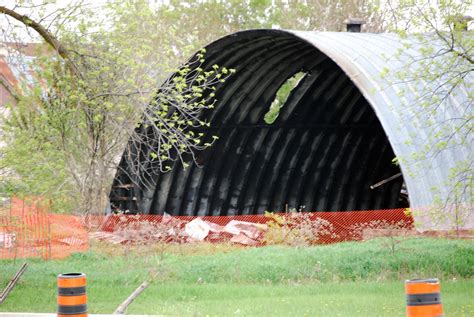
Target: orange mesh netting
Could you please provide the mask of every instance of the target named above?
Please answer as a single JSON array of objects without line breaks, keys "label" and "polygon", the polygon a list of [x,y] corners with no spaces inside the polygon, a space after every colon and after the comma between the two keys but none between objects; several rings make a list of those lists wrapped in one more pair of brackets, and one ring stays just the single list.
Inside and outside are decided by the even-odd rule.
[{"label": "orange mesh netting", "polygon": [[[302,222],[308,223],[319,224],[319,226],[311,226],[312,230],[321,230],[316,243],[331,243],[354,240],[361,240],[365,231],[370,230],[405,230],[413,228],[413,219],[405,213],[405,209],[391,209],[389,210],[355,211],[335,212],[278,213],[274,215],[285,220],[283,225],[288,227],[301,226]],[[231,237],[241,233],[238,228],[227,228],[231,225],[245,227],[245,223],[260,224],[268,224],[274,221],[272,217],[261,215],[215,216],[196,217],[192,216],[175,216],[177,217],[154,215],[125,215],[111,215],[105,218],[100,230],[107,233],[128,232],[119,239],[111,239],[121,243],[132,242],[139,239],[134,239],[133,230],[135,230],[138,238],[140,231],[153,233],[153,225],[156,230],[172,231],[175,235],[177,230],[184,230],[188,236],[191,231],[184,227],[197,219],[206,223],[195,224],[203,230],[209,230],[204,240],[211,242],[218,242],[228,239],[232,241]],[[257,233],[249,234],[254,236],[250,237],[244,229],[242,233],[257,241],[243,244],[261,244],[265,235],[266,228],[261,226],[255,226]],[[160,229],[157,224],[165,224]],[[170,219],[175,221],[169,225]],[[298,217],[291,217],[298,214]]]},{"label": "orange mesh netting", "polygon": [[246,245],[263,245],[272,228],[281,226],[285,229],[312,230],[317,233],[311,243],[318,243],[322,244],[353,240],[361,240],[367,230],[405,230],[413,228],[413,219],[401,209],[362,211],[330,212],[278,213],[271,216],[259,215],[218,216],[194,217],[190,216],[128,215],[123,214],[106,216],[84,217],[49,213],[48,205],[38,199],[26,202],[17,198],[12,198],[9,207],[0,210],[0,258],[15,258],[38,257],[46,259],[66,257],[75,252],[88,250],[88,232],[93,228],[95,237],[114,243],[140,243],[201,241],[216,242],[229,241]]},{"label": "orange mesh netting", "polygon": [[88,249],[88,233],[82,222],[81,217],[49,213],[48,205],[39,199],[25,201],[17,198],[12,198],[9,206],[3,209],[0,215],[0,258],[16,258],[39,257],[46,259],[53,258],[63,258],[68,256],[73,252],[83,251]]}]

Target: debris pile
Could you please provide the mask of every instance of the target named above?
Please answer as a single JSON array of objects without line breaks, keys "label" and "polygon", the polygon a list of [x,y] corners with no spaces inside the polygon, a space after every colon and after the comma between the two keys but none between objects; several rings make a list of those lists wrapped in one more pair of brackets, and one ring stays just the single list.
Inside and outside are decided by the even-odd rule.
[{"label": "debris pile", "polygon": [[[236,220],[232,220],[224,226],[203,219],[199,217],[189,221],[176,218],[166,214],[158,221],[153,221],[149,219],[141,219],[137,216],[120,216],[117,221],[113,226],[113,230],[103,230],[91,234],[91,236],[99,240],[115,244],[137,244],[160,243],[183,243],[207,241],[213,242],[222,241],[228,241],[239,244],[254,246],[262,243],[263,234],[267,229],[267,224],[262,224]],[[102,227],[107,229],[107,223]]]}]

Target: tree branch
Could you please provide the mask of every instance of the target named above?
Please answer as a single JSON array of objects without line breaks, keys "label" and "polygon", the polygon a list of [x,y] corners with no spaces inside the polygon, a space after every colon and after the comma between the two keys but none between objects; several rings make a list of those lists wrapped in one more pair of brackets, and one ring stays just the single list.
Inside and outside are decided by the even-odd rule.
[{"label": "tree branch", "polygon": [[22,15],[13,10],[7,8],[3,6],[0,6],[0,12],[11,17],[24,24],[26,27],[34,29],[66,62],[68,67],[74,75],[80,76],[80,73],[76,65],[70,57],[68,51],[55,36],[39,23],[33,20],[26,15]]},{"label": "tree branch", "polygon": [[14,90],[8,83],[8,82],[1,77],[0,78],[0,85],[4,87],[7,91],[13,98],[16,102],[19,102],[19,97],[17,93]]}]

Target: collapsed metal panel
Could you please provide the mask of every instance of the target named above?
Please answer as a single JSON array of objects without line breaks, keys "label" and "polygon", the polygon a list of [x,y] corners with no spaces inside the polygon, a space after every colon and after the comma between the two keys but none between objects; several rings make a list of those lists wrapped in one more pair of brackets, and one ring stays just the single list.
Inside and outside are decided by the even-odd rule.
[{"label": "collapsed metal panel", "polygon": [[[236,69],[236,73],[218,88],[216,109],[205,114],[205,119],[211,120],[211,127],[205,131],[207,138],[217,134],[220,138],[212,147],[197,156],[201,167],[192,166],[185,170],[177,166],[169,173],[156,173],[153,190],[144,190],[144,186],[132,182],[127,174],[128,168],[125,152],[110,197],[112,207],[141,213],[160,214],[165,212],[175,215],[225,215],[262,213],[266,210],[281,211],[287,205],[291,207],[305,206],[305,210],[352,210],[394,208],[406,206],[399,195],[403,179],[398,179],[374,190],[368,189],[371,184],[399,172],[399,168],[390,163],[395,154],[402,155],[416,151],[417,141],[409,145],[404,142],[413,128],[409,122],[402,122],[393,111],[393,107],[403,106],[392,87],[381,87],[380,73],[384,67],[399,67],[388,63],[382,56],[399,48],[397,40],[393,36],[368,34],[297,32],[270,30],[255,30],[233,34],[207,46],[206,65],[217,64]],[[411,201],[416,206],[434,201],[428,190],[433,186],[447,178],[434,170],[421,170],[421,180],[405,176]],[[264,123],[263,117],[280,86],[298,71],[308,73],[290,95],[277,120],[271,126]]]}]

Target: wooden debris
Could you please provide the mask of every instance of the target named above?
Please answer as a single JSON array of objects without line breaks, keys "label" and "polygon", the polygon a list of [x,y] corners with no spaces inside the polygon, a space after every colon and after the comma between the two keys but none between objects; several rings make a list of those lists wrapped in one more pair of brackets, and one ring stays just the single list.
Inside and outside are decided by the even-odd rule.
[{"label": "wooden debris", "polygon": [[20,269],[10,281],[6,287],[3,291],[0,296],[0,304],[2,304],[5,300],[9,294],[13,289],[25,271],[28,266],[27,262],[26,264],[25,262]]},{"label": "wooden debris", "polygon": [[403,173],[398,173],[394,175],[374,184],[370,186],[370,189],[374,189],[395,179],[403,175],[401,174]]},{"label": "wooden debris", "polygon": [[129,305],[150,285],[150,283],[146,281],[145,281],[125,300],[125,301],[121,303],[115,311],[114,314],[124,314]]}]

